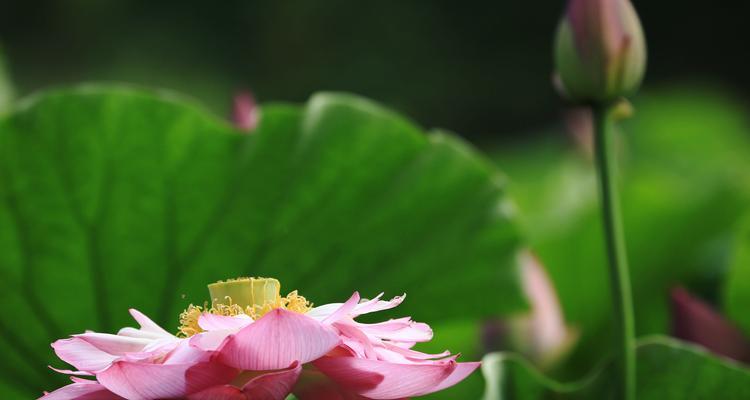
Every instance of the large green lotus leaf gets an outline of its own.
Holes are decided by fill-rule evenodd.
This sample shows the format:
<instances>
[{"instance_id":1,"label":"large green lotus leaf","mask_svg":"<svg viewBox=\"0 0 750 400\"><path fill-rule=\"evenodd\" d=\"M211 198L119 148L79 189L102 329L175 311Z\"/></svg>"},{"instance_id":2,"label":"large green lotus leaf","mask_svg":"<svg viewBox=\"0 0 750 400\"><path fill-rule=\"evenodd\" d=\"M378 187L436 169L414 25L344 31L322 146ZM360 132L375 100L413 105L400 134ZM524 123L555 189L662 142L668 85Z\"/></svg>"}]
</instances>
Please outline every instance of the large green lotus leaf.
<instances>
[{"instance_id":1,"label":"large green lotus leaf","mask_svg":"<svg viewBox=\"0 0 750 400\"><path fill-rule=\"evenodd\" d=\"M525 307L516 279L513 259L519 239L506 202L503 175L468 146L448 133L425 134L407 119L364 99L344 94L316 94L304 107L271 104L262 108L261 125L251 134L242 133L185 100L169 95L122 88L84 87L73 90L49 92L27 100L0 122L0 296L4 311L0 315L1 378L33 395L61 384L45 365L64 366L55 360L48 344L55 339L87 329L110 331L132 323L126 310L134 306L175 331L179 312L190 303L202 304L207 298L206 283L243 275L278 277L285 291L296 289L315 303L342 302L357 289L364 296L409 294L397 313L429 322L503 314Z\"/></svg>"},{"instance_id":2,"label":"large green lotus leaf","mask_svg":"<svg viewBox=\"0 0 750 400\"><path fill-rule=\"evenodd\" d=\"M744 399L750 394L750 370L731 361L719 358L698 347L666 337L656 336L639 340L637 351L637 398L641 400L700 399ZM493 353L485 357L482 368L487 383L484 400L596 399L596 400L613 398L613 368L611 362L603 364L581 380L572 382L560 382L544 375L527 361L515 354Z\"/></svg>"},{"instance_id":3,"label":"large green lotus leaf","mask_svg":"<svg viewBox=\"0 0 750 400\"><path fill-rule=\"evenodd\" d=\"M750 336L750 214L738 228L736 238L734 252L730 266L730 270L725 288L724 297L724 302L725 310L729 318L736 322L746 335Z\"/></svg>"},{"instance_id":4,"label":"large green lotus leaf","mask_svg":"<svg viewBox=\"0 0 750 400\"><path fill-rule=\"evenodd\" d=\"M639 335L668 332L668 291L670 286L680 282L690 284L704 296L714 299L726 261L732 229L750 199L750 130L745 109L731 98L714 90L689 88L677 88L648 93L635 102L635 115L622 125L621 192ZM513 179L509 185L510 194L518 204L522 226L531 244L548 268L562 302L566 318L581 329L582 337L573 359L573 369L580 371L589 367L613 341L607 333L611 323L611 306L595 174L591 160L582 152L564 144L564 132L553 132L558 138L514 149L507 148L498 152L497 162Z\"/></svg>"}]
</instances>

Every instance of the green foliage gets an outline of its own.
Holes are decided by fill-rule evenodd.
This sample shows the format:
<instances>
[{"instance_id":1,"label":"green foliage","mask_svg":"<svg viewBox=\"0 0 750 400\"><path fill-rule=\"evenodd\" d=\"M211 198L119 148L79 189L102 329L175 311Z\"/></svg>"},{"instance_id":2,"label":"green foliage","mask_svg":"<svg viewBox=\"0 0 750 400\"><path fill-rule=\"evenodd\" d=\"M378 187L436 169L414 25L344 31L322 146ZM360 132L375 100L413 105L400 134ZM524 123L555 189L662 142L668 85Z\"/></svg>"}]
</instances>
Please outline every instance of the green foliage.
<instances>
[{"instance_id":1,"label":"green foliage","mask_svg":"<svg viewBox=\"0 0 750 400\"><path fill-rule=\"evenodd\" d=\"M715 298L727 257L732 229L750 199L750 128L743 105L713 89L676 89L651 92L635 103L636 115L622 124L621 177L621 192L634 295L638 335L666 333L668 329L668 291L670 286L681 282L692 286L707 298ZM511 196L517 201L524 232L546 266L559 293L566 317L580 328L583 336L572 362L572 370L580 371L595 363L610 346L611 309L594 170L590 158L562 142L563 132L555 132L559 139L517 149L506 149L496 153L497 162L512 178L509 188Z\"/></svg>"},{"instance_id":2,"label":"green foliage","mask_svg":"<svg viewBox=\"0 0 750 400\"><path fill-rule=\"evenodd\" d=\"M724 304L727 316L739 325L746 335L750 335L750 222L750 218L745 218L744 222L739 228L737 233L734 252L725 289Z\"/></svg>"},{"instance_id":3,"label":"green foliage","mask_svg":"<svg viewBox=\"0 0 750 400\"><path fill-rule=\"evenodd\" d=\"M610 368L601 358L611 351L609 293L594 172L589 157L556 140L497 151L497 163L513 177L506 194L505 176L450 133L425 133L409 121L367 100L344 94L319 94L303 106L276 104L263 106L261 124L251 135L240 132L190 102L173 95L119 87L87 87L44 93L15 106L0 122L0 296L6 310L0 317L0 393L5 398L26 398L66 382L43 365L61 366L48 347L52 340L88 329L111 331L131 323L126 308L136 307L173 329L178 314L188 303L201 303L207 298L206 283L243 274L279 277L285 291L297 289L317 304L344 300L356 289L366 296L408 293L408 300L394 313L433 323L436 337L423 351L459 350L467 361L481 356L480 319L505 315L525 307L514 273L514 257L520 242L515 220L549 271L568 319L583 333L579 347L559 376L576 376L602 362L586 379L568 384L550 379L514 354L488 359L489 399L500 393L512 399L569 398L606 398ZM696 93L676 90L653 93L636 102L637 116L622 124L622 200L631 262L639 334L665 333L668 325L667 288L678 282L686 283L710 299L715 298L730 253L733 261L723 300L730 317L749 333L750 223L734 232L750 198L750 131L743 109L710 89ZM748 371L672 339L642 339L638 352L639 398L733 398L750 391ZM477 373L463 383L430 398L477 398L481 392L482 380ZM508 193L521 213L516 217Z\"/></svg>"},{"instance_id":4,"label":"green foliage","mask_svg":"<svg viewBox=\"0 0 750 400\"><path fill-rule=\"evenodd\" d=\"M407 292L410 296L397 313L432 322L506 314L525 307L512 265L519 239L507 208L503 178L492 165L455 137L441 133L425 134L411 122L367 100L344 94L319 94L302 107L278 104L263 107L260 127L251 134L242 134L194 105L172 95L123 88L89 87L45 93L28 100L0 122L0 299L5 307L0 320L1 377L32 395L63 383L45 365L63 366L53 358L49 342L88 329L108 332L132 323L126 311L131 306L151 315L168 328L176 327L178 313L190 303L202 303L207 297L206 284L220 279L245 275L278 277L286 291L297 289L317 304L345 300L355 289L370 297L384 290L390 296Z\"/></svg>"},{"instance_id":5,"label":"green foliage","mask_svg":"<svg viewBox=\"0 0 750 400\"><path fill-rule=\"evenodd\" d=\"M750 371L730 361L718 358L697 347L667 337L655 336L642 339L637 348L638 385L637 398L643 400L696 399L744 399L750 391ZM519 400L562 399L602 399L613 398L612 385L608 383L608 378L613 372L610 363L603 364L581 380L569 383L559 382L543 375L525 360L514 354L493 353L485 357L482 368L487 384L484 400L501 400L508 399Z\"/></svg>"}]
</instances>

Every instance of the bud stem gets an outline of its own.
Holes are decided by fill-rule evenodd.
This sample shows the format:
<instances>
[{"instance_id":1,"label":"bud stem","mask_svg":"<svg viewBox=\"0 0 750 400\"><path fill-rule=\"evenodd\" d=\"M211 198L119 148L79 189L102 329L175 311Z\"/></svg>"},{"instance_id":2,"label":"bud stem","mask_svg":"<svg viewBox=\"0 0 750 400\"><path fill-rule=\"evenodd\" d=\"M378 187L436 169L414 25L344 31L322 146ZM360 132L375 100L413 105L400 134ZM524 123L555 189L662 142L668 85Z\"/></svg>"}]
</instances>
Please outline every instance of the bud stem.
<instances>
[{"instance_id":1,"label":"bud stem","mask_svg":"<svg viewBox=\"0 0 750 400\"><path fill-rule=\"evenodd\" d=\"M615 133L612 128L611 103L593 105L594 129L594 146L599 179L601 200L613 306L615 319L615 332L618 342L617 370L619 378L616 397L625 400L634 400L636 387L635 332L631 285L627 260L625 240L616 180L616 156Z\"/></svg>"}]
</instances>

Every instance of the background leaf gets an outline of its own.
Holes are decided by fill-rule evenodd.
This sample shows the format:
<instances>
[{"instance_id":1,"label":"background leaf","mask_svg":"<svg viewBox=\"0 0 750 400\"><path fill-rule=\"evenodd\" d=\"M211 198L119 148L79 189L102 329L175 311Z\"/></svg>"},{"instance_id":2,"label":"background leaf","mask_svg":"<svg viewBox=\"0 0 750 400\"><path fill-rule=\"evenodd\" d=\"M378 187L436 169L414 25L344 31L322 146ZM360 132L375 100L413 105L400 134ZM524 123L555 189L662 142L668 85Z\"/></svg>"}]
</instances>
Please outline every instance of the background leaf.
<instances>
[{"instance_id":1,"label":"background leaf","mask_svg":"<svg viewBox=\"0 0 750 400\"><path fill-rule=\"evenodd\" d=\"M637 355L637 398L647 400L692 399L735 399L744 398L750 390L750 370L728 360L718 358L697 347L666 337L654 336L639 340ZM609 364L596 368L584 379L568 383L559 382L546 377L526 361L513 354L494 353L485 357L483 364L483 373L488 383L484 400L512 399L516 400L561 399L599 399L612 398L612 384L608 379L612 371Z\"/></svg>"},{"instance_id":2,"label":"background leaf","mask_svg":"<svg viewBox=\"0 0 750 400\"><path fill-rule=\"evenodd\" d=\"M28 378L28 382L9 381L33 393L60 383L44 370L47 364L59 365L48 346L52 340L87 329L110 331L131 324L126 309L135 306L169 328L176 327L178 313L190 303L204 303L207 282L244 275L279 277L285 291L296 289L318 304L345 300L355 289L370 297L384 290L390 296L407 292L410 296L397 313L432 322L456 317L473 318L507 313L524 307L513 267L518 238L505 202L503 176L463 142L443 132L426 135L411 122L362 98L340 94L316 94L305 106L271 105L263 107L260 127L250 135L242 134L193 105L173 96L120 88L84 87L70 91L49 92L26 101L19 110L0 122L0 225L9 228L0 230L0 299L7 310L0 318L0 350L9 361L2 366L4 379L10 370Z\"/></svg>"},{"instance_id":3,"label":"background leaf","mask_svg":"<svg viewBox=\"0 0 750 400\"><path fill-rule=\"evenodd\" d=\"M725 309L728 317L738 324L747 337L750 333L750 222L750 218L745 218L744 222L738 228L733 256L727 281L725 290L724 303Z\"/></svg>"},{"instance_id":4,"label":"background leaf","mask_svg":"<svg viewBox=\"0 0 750 400\"><path fill-rule=\"evenodd\" d=\"M663 334L669 331L668 292L672 285L682 282L706 299L715 301L728 263L734 226L750 200L750 126L744 106L721 91L709 87L684 89L677 87L647 93L635 102L635 116L621 124L622 201L633 285L638 335ZM521 224L530 244L547 267L558 291L567 320L581 328L582 338L566 372L579 376L581 371L589 369L611 345L611 314L604 248L593 164L584 152L565 142L566 134L557 131L558 138L495 152L498 165L512 177L508 191L518 203Z\"/></svg>"}]
</instances>

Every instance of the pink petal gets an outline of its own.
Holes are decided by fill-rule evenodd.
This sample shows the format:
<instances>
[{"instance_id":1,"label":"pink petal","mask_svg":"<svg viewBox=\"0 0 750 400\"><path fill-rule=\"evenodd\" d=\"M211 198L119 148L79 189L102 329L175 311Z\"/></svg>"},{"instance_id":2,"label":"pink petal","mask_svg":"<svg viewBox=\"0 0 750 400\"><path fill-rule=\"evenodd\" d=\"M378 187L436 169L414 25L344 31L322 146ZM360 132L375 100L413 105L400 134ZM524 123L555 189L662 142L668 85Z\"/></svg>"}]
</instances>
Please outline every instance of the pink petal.
<instances>
[{"instance_id":1,"label":"pink petal","mask_svg":"<svg viewBox=\"0 0 750 400\"><path fill-rule=\"evenodd\" d=\"M329 323L335 322L346 315L353 318L360 315L390 309L396 307L405 299L405 295L396 297L389 301L381 301L380 298L384 295L381 293L373 299L357 304L352 308L350 308L350 303L354 297L354 295L345 303L332 303L316 307L305 314L313 318L320 321L328 319ZM355 293L355 294L359 302L359 294ZM335 318L331 318L334 314L339 314Z\"/></svg>"},{"instance_id":2,"label":"pink petal","mask_svg":"<svg viewBox=\"0 0 750 400\"><path fill-rule=\"evenodd\" d=\"M251 380L244 386L242 390L249 399L258 400L283 400L290 394L302 371L302 365L298 362L296 362L288 368L284 370L267 373L259 376Z\"/></svg>"},{"instance_id":3,"label":"pink petal","mask_svg":"<svg viewBox=\"0 0 750 400\"><path fill-rule=\"evenodd\" d=\"M408 397L420 396L439 390L444 381L450 378L457 368L457 362L451 361L426 364L401 364L384 361L345 357L324 357L312 363L331 379L352 392L372 399L394 399ZM375 374L382 376L382 381L370 387L362 384ZM455 380L448 381L449 385L454 384L466 375L458 374ZM462 366L461 373L466 372Z\"/></svg>"},{"instance_id":4,"label":"pink petal","mask_svg":"<svg viewBox=\"0 0 750 400\"><path fill-rule=\"evenodd\" d=\"M212 353L191 345L189 341L185 340L180 342L178 346L167 355L162 364L196 364L202 362L206 362L210 360Z\"/></svg>"},{"instance_id":5,"label":"pink petal","mask_svg":"<svg viewBox=\"0 0 750 400\"><path fill-rule=\"evenodd\" d=\"M50 393L45 394L41 399L48 400L124 400L123 398L109 391L105 387L94 381L77 380L73 383L65 386Z\"/></svg>"},{"instance_id":6,"label":"pink petal","mask_svg":"<svg viewBox=\"0 0 750 400\"><path fill-rule=\"evenodd\" d=\"M194 394L187 396L187 400L248 400L244 393L239 389L230 385L226 385L222 386L217 386L206 389Z\"/></svg>"},{"instance_id":7,"label":"pink petal","mask_svg":"<svg viewBox=\"0 0 750 400\"><path fill-rule=\"evenodd\" d=\"M60 369L50 366L48 366L50 369L56 372L73 376L94 376L94 374L89 372L82 371L78 371L67 369Z\"/></svg>"},{"instance_id":8,"label":"pink petal","mask_svg":"<svg viewBox=\"0 0 750 400\"><path fill-rule=\"evenodd\" d=\"M310 317L319 321L323 321L342 307L345 303L330 303L315 307L309 311L305 315Z\"/></svg>"},{"instance_id":9,"label":"pink petal","mask_svg":"<svg viewBox=\"0 0 750 400\"><path fill-rule=\"evenodd\" d=\"M342 323L336 323L332 325L337 328L341 333L344 343L359 353L364 355L364 358L377 358L373 345L373 341L363 332L350 324Z\"/></svg>"},{"instance_id":10,"label":"pink petal","mask_svg":"<svg viewBox=\"0 0 750 400\"><path fill-rule=\"evenodd\" d=\"M207 313L202 313L198 320L198 324L203 330L208 331L230 329L241 329L254 321L247 315L230 316L226 316Z\"/></svg>"},{"instance_id":11,"label":"pink petal","mask_svg":"<svg viewBox=\"0 0 750 400\"><path fill-rule=\"evenodd\" d=\"M118 331L117 335L143 339L156 340L165 338L166 336L152 332L147 331L130 327L125 327Z\"/></svg>"},{"instance_id":12,"label":"pink petal","mask_svg":"<svg viewBox=\"0 0 750 400\"><path fill-rule=\"evenodd\" d=\"M324 400L365 399L354 392L359 391L363 392L374 388L383 381L384 377L380 374L375 372L359 371L357 377L352 377L347 381L348 387L343 387L326 375L320 369L306 367L303 371L300 379L294 389L294 395L301 400ZM322 360L335 357L324 357Z\"/></svg>"},{"instance_id":13,"label":"pink petal","mask_svg":"<svg viewBox=\"0 0 750 400\"><path fill-rule=\"evenodd\" d=\"M193 336L188 339L191 345L206 351L214 351L219 349L228 336L238 333L236 329L225 329L223 330L217 330L202 332Z\"/></svg>"},{"instance_id":14,"label":"pink petal","mask_svg":"<svg viewBox=\"0 0 750 400\"><path fill-rule=\"evenodd\" d=\"M145 315L135 309L130 309L129 311L131 315L139 324L142 330L162 335L163 336L173 337L173 335L168 332L158 325Z\"/></svg>"},{"instance_id":15,"label":"pink petal","mask_svg":"<svg viewBox=\"0 0 750 400\"><path fill-rule=\"evenodd\" d=\"M415 342L394 342L390 344L394 345L392 346L397 346L404 349L410 349L414 347L417 343Z\"/></svg>"},{"instance_id":16,"label":"pink petal","mask_svg":"<svg viewBox=\"0 0 750 400\"><path fill-rule=\"evenodd\" d=\"M427 362L428 363L432 361L415 360L408 358L401 354L397 352L391 351L383 347L377 347L376 350L376 357L370 358L373 359L399 364L414 364L422 362L423 363Z\"/></svg>"},{"instance_id":17,"label":"pink petal","mask_svg":"<svg viewBox=\"0 0 750 400\"><path fill-rule=\"evenodd\" d=\"M302 370L301 365L296 362L287 369L267 373L260 375L247 382L241 390L231 385L215 386L189 396L187 400L283 400L289 395Z\"/></svg>"},{"instance_id":18,"label":"pink petal","mask_svg":"<svg viewBox=\"0 0 750 400\"><path fill-rule=\"evenodd\" d=\"M429 325L412 321L409 317L397 319L374 324L368 324L356 323L357 327L366 333L381 339L385 339L393 341L406 342L426 342L431 340L433 336L433 332Z\"/></svg>"},{"instance_id":19,"label":"pink petal","mask_svg":"<svg viewBox=\"0 0 750 400\"><path fill-rule=\"evenodd\" d=\"M433 391L434 392L440 391L447 388L452 386L458 383L467 377L479 367L481 366L481 362L463 362L461 363L457 363L455 368L449 377L442 381Z\"/></svg>"},{"instance_id":20,"label":"pink petal","mask_svg":"<svg viewBox=\"0 0 750 400\"><path fill-rule=\"evenodd\" d=\"M353 311L352 316L356 317L357 316L364 314L381 311L394 308L402 303L406 296L405 294L401 296L397 296L392 299L388 301L383 301L379 299L383 296L383 292L375 298L371 300L358 304Z\"/></svg>"},{"instance_id":21,"label":"pink petal","mask_svg":"<svg viewBox=\"0 0 750 400\"><path fill-rule=\"evenodd\" d=\"M140 352L148 345L153 342L152 340L101 333L92 332L88 332L83 334L73 335L73 337L81 339L89 343L104 352L114 355L122 355L126 353Z\"/></svg>"},{"instance_id":22,"label":"pink petal","mask_svg":"<svg viewBox=\"0 0 750 400\"><path fill-rule=\"evenodd\" d=\"M72 365L77 369L81 371L90 372L98 371L108 367L112 362L118 358L117 356L107 353L99 349L90 343L78 337L72 337L74 338L58 340L51 345L59 358L67 363Z\"/></svg>"},{"instance_id":23,"label":"pink petal","mask_svg":"<svg viewBox=\"0 0 750 400\"><path fill-rule=\"evenodd\" d=\"M347 317L354 309L358 305L360 298L359 292L354 292L352 296L338 309L322 321L325 323L333 323L338 321L343 318Z\"/></svg>"},{"instance_id":24,"label":"pink petal","mask_svg":"<svg viewBox=\"0 0 750 400\"><path fill-rule=\"evenodd\" d=\"M173 350L187 340L173 337L171 338L164 338L152 341L149 345L144 348L141 353L145 356L149 355L156 356L160 356L165 354ZM129 356L133 355L137 353L128 353L128 357Z\"/></svg>"},{"instance_id":25,"label":"pink petal","mask_svg":"<svg viewBox=\"0 0 750 400\"><path fill-rule=\"evenodd\" d=\"M122 361L116 361L112 366L97 374L98 381L112 392L131 400L143 400L182 397L199 391L212 386L223 385L231 381L238 374L236 370L217 363L206 362L194 364L152 364Z\"/></svg>"},{"instance_id":26,"label":"pink petal","mask_svg":"<svg viewBox=\"0 0 750 400\"><path fill-rule=\"evenodd\" d=\"M363 342L359 340L350 338L342 335L342 345L338 348L343 348L347 350L349 354L346 356L352 356L362 358L367 358L367 348L372 347L372 343ZM328 355L331 356L330 352Z\"/></svg>"},{"instance_id":27,"label":"pink petal","mask_svg":"<svg viewBox=\"0 0 750 400\"><path fill-rule=\"evenodd\" d=\"M345 390L322 374L321 372L314 369L305 369L302 374L300 381L295 387L294 394L299 400L369 400L364 397L355 394Z\"/></svg>"},{"instance_id":28,"label":"pink petal","mask_svg":"<svg viewBox=\"0 0 750 400\"><path fill-rule=\"evenodd\" d=\"M430 354L421 352L395 345L395 344L387 342L383 342L384 350L402 355L404 357L413 361L424 360L430 360L442 358L450 356L450 352L447 350L441 353L434 354Z\"/></svg>"},{"instance_id":29,"label":"pink petal","mask_svg":"<svg viewBox=\"0 0 750 400\"><path fill-rule=\"evenodd\" d=\"M87 379L74 376L71 376L70 378L72 382L76 383L93 384L97 384L99 383L91 380L92 379Z\"/></svg>"},{"instance_id":30,"label":"pink petal","mask_svg":"<svg viewBox=\"0 0 750 400\"><path fill-rule=\"evenodd\" d=\"M307 316L282 309L276 309L269 312L261 318L244 328L234 335L228 337L219 350L219 360L227 365L246 370L273 370L286 368L294 362L298 361L303 364L314 360L326 354L340 343L338 335L334 329Z\"/></svg>"}]
</instances>

